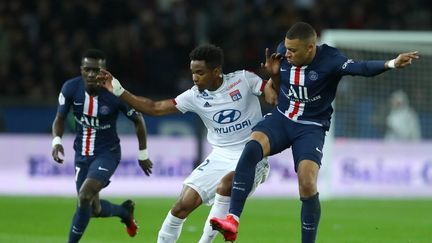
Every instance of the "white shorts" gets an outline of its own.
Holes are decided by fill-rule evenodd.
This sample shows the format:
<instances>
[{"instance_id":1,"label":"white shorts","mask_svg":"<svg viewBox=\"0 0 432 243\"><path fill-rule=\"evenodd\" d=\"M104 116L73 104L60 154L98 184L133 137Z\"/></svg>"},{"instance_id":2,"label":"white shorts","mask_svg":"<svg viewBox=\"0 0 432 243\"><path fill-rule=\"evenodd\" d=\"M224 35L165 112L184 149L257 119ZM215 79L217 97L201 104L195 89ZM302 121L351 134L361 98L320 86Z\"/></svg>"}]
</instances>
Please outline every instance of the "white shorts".
<instances>
[{"instance_id":1,"label":"white shorts","mask_svg":"<svg viewBox=\"0 0 432 243\"><path fill-rule=\"evenodd\" d=\"M183 184L193 188L200 196L204 204L211 205L213 204L217 186L223 177L230 172L235 171L241 152L235 152L224 149L213 149L213 150L204 161L196 168L193 171L185 180ZM266 157L257 164L255 174L255 178L251 193L248 195L251 195L259 184L265 181L269 173L270 168Z\"/></svg>"}]
</instances>

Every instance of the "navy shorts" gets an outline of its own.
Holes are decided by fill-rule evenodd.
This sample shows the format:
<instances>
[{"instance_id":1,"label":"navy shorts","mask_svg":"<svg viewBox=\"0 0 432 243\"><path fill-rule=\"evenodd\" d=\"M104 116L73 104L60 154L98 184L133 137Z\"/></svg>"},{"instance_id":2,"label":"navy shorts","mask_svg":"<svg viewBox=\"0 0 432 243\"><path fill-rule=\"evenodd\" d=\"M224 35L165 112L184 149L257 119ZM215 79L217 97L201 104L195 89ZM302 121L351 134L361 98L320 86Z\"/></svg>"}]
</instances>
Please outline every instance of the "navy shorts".
<instances>
[{"instance_id":1,"label":"navy shorts","mask_svg":"<svg viewBox=\"0 0 432 243\"><path fill-rule=\"evenodd\" d=\"M276 154L281 152L288 148L292 147L292 153L295 165L296 172L297 170L299 162L303 160L311 160L315 162L320 166L321 166L322 153L325 137L326 130L322 127L315 125L303 124L291 121L291 120L284 116L275 108L272 112L265 116L263 120L258 123L252 130L255 131L259 131L265 133L269 139L270 145L270 155Z\"/></svg>"},{"instance_id":2,"label":"navy shorts","mask_svg":"<svg viewBox=\"0 0 432 243\"><path fill-rule=\"evenodd\" d=\"M93 156L84 156L79 154L75 154L75 173L76 189L78 193L85 179L90 178L95 179L101 182L104 186L104 187L108 185L111 177L115 171L120 161L121 157L121 150L119 146L111 151L107 150L106 152Z\"/></svg>"}]
</instances>

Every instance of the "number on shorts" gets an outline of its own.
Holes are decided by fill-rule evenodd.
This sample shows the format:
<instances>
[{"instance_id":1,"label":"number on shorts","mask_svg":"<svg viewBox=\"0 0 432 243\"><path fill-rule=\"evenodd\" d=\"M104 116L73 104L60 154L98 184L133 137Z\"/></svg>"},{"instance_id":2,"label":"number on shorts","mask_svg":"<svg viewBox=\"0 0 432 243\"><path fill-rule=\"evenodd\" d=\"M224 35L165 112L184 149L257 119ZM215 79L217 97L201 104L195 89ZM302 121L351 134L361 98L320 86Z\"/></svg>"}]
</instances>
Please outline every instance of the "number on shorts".
<instances>
[{"instance_id":1,"label":"number on shorts","mask_svg":"<svg viewBox=\"0 0 432 243\"><path fill-rule=\"evenodd\" d=\"M199 166L198 166L197 170L203 171L203 167L204 167L209 164L210 160L209 162L209 159L207 159Z\"/></svg>"},{"instance_id":2,"label":"number on shorts","mask_svg":"<svg viewBox=\"0 0 432 243\"><path fill-rule=\"evenodd\" d=\"M79 180L78 179L78 176L80 169L81 168L76 166L75 168L76 172L75 177L75 181Z\"/></svg>"}]
</instances>

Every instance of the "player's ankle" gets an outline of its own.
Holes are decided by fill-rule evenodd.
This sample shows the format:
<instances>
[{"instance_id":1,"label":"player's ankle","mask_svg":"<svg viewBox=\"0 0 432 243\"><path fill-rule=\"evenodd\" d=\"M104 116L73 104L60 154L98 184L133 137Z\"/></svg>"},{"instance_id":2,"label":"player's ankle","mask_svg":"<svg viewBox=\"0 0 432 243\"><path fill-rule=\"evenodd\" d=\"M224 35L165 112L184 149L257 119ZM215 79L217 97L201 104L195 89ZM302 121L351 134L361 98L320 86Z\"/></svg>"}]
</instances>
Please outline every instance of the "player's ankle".
<instances>
[{"instance_id":1,"label":"player's ankle","mask_svg":"<svg viewBox=\"0 0 432 243\"><path fill-rule=\"evenodd\" d=\"M229 213L228 216L231 216L238 224L240 219L241 218L238 218L240 217L234 214Z\"/></svg>"}]
</instances>

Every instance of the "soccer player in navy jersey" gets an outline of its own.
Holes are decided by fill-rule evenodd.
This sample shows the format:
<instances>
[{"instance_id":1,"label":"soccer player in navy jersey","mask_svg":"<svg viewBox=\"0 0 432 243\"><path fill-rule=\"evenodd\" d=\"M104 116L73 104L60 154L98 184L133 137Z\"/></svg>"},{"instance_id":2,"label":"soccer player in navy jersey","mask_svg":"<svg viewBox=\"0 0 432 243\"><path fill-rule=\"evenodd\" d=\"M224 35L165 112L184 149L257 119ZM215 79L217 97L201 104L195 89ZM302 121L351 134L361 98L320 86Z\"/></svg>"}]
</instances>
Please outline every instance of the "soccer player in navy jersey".
<instances>
[{"instance_id":1,"label":"soccer player in navy jersey","mask_svg":"<svg viewBox=\"0 0 432 243\"><path fill-rule=\"evenodd\" d=\"M278 52L270 55L266 49L266 62L264 66L273 81L273 85L279 90L278 99L278 104L269 116L255 126L251 135L251 140L246 144L236 168L231 195L230 214L224 219L214 217L210 222L212 227L222 233L226 241L235 241L237 232L239 221L245 202L253 181L256 163L266 156L273 155L291 147L298 179L300 199L302 203L301 214L301 221L302 243L311 243L315 242L321 212L317 186L318 173L321 163L325 134L329 130L331 115L333 111L331 104L335 97L338 83L344 75L375 76L387 70L397 68L403 68L411 64L412 60L419 58L416 52L403 53L391 60L358 61L348 58L337 49L324 44L317 46L317 36L315 30L307 23L300 22L293 25L286 34L285 40L278 48Z\"/></svg>"},{"instance_id":2,"label":"soccer player in navy jersey","mask_svg":"<svg viewBox=\"0 0 432 243\"><path fill-rule=\"evenodd\" d=\"M96 78L102 68L106 68L106 60L105 55L102 51L95 49L85 51L81 61L81 75L65 82L59 95L57 114L52 126L53 143L52 155L54 160L59 163L63 163L64 149L61 142L61 138L64 132L64 122L71 106L76 124L76 135L74 143L75 157L75 178L78 197L77 207L72 222L69 234L69 243L78 242L82 236L91 217L107 217L118 216L126 226L127 233L132 237L137 233L138 227L134 218L134 202L128 199L119 206L106 200L99 199L99 192L107 186L121 159L120 141L116 129L116 122L119 112L124 113L135 125L139 146L138 160L140 166L148 177L152 172L152 163L148 157L146 141L146 130L144 121L141 114L130 108L118 98L100 86Z\"/></svg>"}]
</instances>

